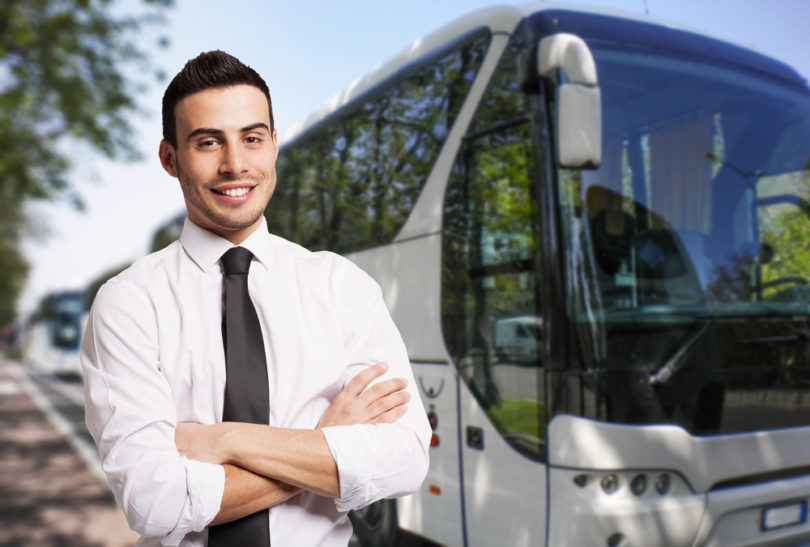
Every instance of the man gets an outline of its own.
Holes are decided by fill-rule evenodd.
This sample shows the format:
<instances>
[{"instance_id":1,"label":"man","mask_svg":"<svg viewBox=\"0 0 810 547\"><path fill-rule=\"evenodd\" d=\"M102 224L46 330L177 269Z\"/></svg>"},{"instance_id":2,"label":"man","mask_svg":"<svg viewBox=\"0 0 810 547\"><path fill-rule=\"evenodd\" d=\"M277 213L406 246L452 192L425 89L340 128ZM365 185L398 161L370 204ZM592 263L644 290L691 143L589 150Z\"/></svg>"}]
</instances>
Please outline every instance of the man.
<instances>
[{"instance_id":1,"label":"man","mask_svg":"<svg viewBox=\"0 0 810 547\"><path fill-rule=\"evenodd\" d=\"M418 488L426 472L430 431L402 342L383 302L378 285L349 261L328 252L313 253L267 232L263 214L276 185L275 163L278 151L269 92L261 76L232 56L217 51L205 53L190 61L168 86L163 101L164 138L158 152L165 171L179 179L188 215L179 241L139 261L101 288L93 305L82 346L87 425L98 446L102 463L118 502L133 529L142 535L139 545L223 545L217 534L261 515L272 545L346 545L352 530L345 512L381 498L408 494ZM258 335L246 336L247 327L231 327L229 283L240 276L245 281L253 316L258 318ZM223 412L254 397L253 390L266 392L260 423L223 419ZM231 273L227 255L246 256L243 271ZM260 367L245 378L246 362L262 359ZM242 346L259 340L262 349L245 352ZM252 538L238 544L266 545L268 540ZM237 363L231 351L243 351Z\"/></svg>"}]
</instances>

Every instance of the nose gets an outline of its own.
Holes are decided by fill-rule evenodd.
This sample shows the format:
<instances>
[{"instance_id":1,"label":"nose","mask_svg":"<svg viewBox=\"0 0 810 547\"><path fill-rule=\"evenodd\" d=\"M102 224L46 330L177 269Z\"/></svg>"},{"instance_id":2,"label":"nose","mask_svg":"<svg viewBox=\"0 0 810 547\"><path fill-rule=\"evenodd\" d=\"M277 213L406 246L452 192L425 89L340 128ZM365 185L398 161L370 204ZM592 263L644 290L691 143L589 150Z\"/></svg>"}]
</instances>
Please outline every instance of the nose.
<instances>
[{"instance_id":1,"label":"nose","mask_svg":"<svg viewBox=\"0 0 810 547\"><path fill-rule=\"evenodd\" d=\"M220 163L219 174L226 175L238 176L248 171L248 165L243 150L238 146L229 145L224 147L221 164Z\"/></svg>"}]
</instances>

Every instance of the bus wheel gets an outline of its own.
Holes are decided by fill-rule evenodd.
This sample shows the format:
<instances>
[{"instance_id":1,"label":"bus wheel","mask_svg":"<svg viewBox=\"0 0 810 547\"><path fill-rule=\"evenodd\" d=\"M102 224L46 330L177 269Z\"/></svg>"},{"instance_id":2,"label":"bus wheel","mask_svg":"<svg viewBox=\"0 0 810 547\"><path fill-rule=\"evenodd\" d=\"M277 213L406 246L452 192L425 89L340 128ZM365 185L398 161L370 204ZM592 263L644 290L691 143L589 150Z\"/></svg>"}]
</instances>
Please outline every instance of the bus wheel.
<instances>
[{"instance_id":1,"label":"bus wheel","mask_svg":"<svg viewBox=\"0 0 810 547\"><path fill-rule=\"evenodd\" d=\"M384 499L373 503L363 508L349 512L349 516L353 525L354 533L360 546L365 547L388 546L393 545L396 537L397 527L396 509L395 500Z\"/></svg>"}]
</instances>

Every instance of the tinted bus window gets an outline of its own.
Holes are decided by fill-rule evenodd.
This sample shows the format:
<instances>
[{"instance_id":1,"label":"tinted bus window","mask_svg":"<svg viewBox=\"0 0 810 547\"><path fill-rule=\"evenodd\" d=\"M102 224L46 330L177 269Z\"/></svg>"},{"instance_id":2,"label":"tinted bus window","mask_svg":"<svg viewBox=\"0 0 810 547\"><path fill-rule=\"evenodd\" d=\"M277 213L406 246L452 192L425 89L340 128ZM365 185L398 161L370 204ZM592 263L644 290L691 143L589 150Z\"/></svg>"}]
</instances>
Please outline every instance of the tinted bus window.
<instances>
[{"instance_id":1,"label":"tinted bus window","mask_svg":"<svg viewBox=\"0 0 810 547\"><path fill-rule=\"evenodd\" d=\"M480 35L417 70L407 70L407 76L384 84L347 114L331 118L281 150L278 165L278 187L266 213L270 230L312 249L327 249L345 253L391 242L402 227L427 179L481 64L489 39L488 34Z\"/></svg>"},{"instance_id":2,"label":"tinted bus window","mask_svg":"<svg viewBox=\"0 0 810 547\"><path fill-rule=\"evenodd\" d=\"M536 198L534 192L530 129L526 96L518 90L517 57L522 48L513 43L506 51L479 106L453 169L445 198L443 228L442 323L445 342L456 365L497 429L516 449L533 458L543 459L546 411L543 401L543 320L539 308L535 259L538 250Z\"/></svg>"}]
</instances>

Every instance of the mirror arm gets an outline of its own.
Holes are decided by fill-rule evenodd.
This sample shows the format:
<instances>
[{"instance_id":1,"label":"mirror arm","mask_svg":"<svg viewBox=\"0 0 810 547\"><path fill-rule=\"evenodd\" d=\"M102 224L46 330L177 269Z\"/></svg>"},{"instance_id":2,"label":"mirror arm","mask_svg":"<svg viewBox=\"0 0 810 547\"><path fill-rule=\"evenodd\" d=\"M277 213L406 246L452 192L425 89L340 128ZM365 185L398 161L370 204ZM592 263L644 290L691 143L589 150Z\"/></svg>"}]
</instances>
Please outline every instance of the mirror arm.
<instances>
[{"instance_id":1,"label":"mirror arm","mask_svg":"<svg viewBox=\"0 0 810 547\"><path fill-rule=\"evenodd\" d=\"M564 72L570 83L594 87L598 85L596 66L589 48L583 39L575 35L566 33L560 33L544 38L540 43L537 61L541 78L551 76L553 72L559 69Z\"/></svg>"}]
</instances>

